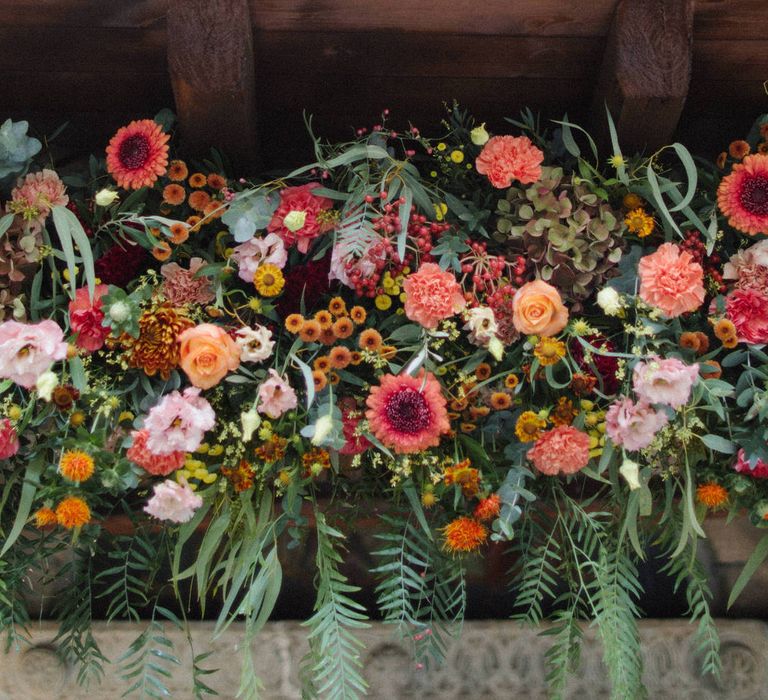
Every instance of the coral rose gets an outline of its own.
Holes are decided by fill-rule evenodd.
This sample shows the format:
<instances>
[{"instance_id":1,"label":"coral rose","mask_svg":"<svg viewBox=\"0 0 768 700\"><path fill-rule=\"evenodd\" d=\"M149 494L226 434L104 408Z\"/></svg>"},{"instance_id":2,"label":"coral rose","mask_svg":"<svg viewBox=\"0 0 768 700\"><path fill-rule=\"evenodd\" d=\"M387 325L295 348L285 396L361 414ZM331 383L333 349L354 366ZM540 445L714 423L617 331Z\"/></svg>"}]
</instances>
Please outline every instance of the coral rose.
<instances>
[{"instance_id":1,"label":"coral rose","mask_svg":"<svg viewBox=\"0 0 768 700\"><path fill-rule=\"evenodd\" d=\"M423 263L417 272L408 276L402 284L406 294L405 309L406 316L411 320L417 322L425 328L434 329L439 321L450 317L462 310L466 304L461 288L453 274L442 270L436 263Z\"/></svg>"},{"instance_id":2,"label":"coral rose","mask_svg":"<svg viewBox=\"0 0 768 700\"><path fill-rule=\"evenodd\" d=\"M704 301L705 291L703 284L703 269L688 251L683 251L674 243L664 243L652 254L641 258L638 267L640 281L639 296L647 303L660 309L670 319L698 309Z\"/></svg>"},{"instance_id":3,"label":"coral rose","mask_svg":"<svg viewBox=\"0 0 768 700\"><path fill-rule=\"evenodd\" d=\"M204 389L208 389L218 384L228 372L236 370L240 363L240 348L224 330L218 326L211 324L202 324L195 327L187 329L179 335L178 340L180 344L180 365L194 386Z\"/></svg>"},{"instance_id":4,"label":"coral rose","mask_svg":"<svg viewBox=\"0 0 768 700\"><path fill-rule=\"evenodd\" d=\"M515 294L513 300L513 325L519 332L527 335L554 336L565 328L568 321L568 312L562 302L561 296L556 288L540 279L524 284Z\"/></svg>"},{"instance_id":5,"label":"coral rose","mask_svg":"<svg viewBox=\"0 0 768 700\"><path fill-rule=\"evenodd\" d=\"M476 167L478 172L487 176L491 184L497 188L509 187L514 179L524 184L529 184L541 179L541 166L544 156L543 152L532 144L529 138L523 136L515 137L507 135L493 137L487 141L476 161Z\"/></svg>"}]
</instances>

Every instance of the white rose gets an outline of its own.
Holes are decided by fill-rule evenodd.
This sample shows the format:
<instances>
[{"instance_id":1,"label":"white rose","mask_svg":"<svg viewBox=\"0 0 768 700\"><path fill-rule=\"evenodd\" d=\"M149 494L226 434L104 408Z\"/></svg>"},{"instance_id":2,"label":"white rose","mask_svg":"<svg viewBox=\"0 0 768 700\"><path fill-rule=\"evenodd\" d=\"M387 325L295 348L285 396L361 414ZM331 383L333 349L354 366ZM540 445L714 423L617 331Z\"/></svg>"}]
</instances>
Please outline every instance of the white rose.
<instances>
[{"instance_id":1,"label":"white rose","mask_svg":"<svg viewBox=\"0 0 768 700\"><path fill-rule=\"evenodd\" d=\"M608 316L615 316L620 314L623 308L623 304L621 296L617 290L612 287L605 287L597 294L597 303Z\"/></svg>"}]
</instances>

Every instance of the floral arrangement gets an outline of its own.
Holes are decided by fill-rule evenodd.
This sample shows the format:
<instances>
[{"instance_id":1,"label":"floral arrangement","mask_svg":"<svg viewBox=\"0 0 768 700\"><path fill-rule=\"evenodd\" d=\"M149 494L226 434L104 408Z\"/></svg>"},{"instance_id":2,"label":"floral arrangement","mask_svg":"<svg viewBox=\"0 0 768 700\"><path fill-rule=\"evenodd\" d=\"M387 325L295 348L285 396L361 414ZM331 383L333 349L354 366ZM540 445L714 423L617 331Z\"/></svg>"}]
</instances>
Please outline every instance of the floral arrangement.
<instances>
[{"instance_id":1,"label":"floral arrangement","mask_svg":"<svg viewBox=\"0 0 768 700\"><path fill-rule=\"evenodd\" d=\"M715 165L695 160L680 143L643 158L623 155L612 126L612 157L601 161L590 135L566 120L545 128L527 111L505 134L493 135L454 105L437 139L412 126L400 134L383 122L340 145L313 139L317 161L273 180L232 179L218 154L195 165L175 158L168 116L135 121L119 130L87 173L63 176L33 163L40 143L26 143L26 125L3 124L0 174L15 174L0 223L0 487L0 611L10 644L22 640L29 617L22 599L30 567L46 571L52 555L67 550L72 557L56 575L71 583L60 609L59 652L79 662L82 681L99 674L105 661L90 631L92 600L105 598L110 619L150 619L120 663L133 690L161 696L166 665L178 663L161 630L186 623L191 595L220 601L217 634L235 620L245 621L241 696L256 697L250 642L267 620L282 584L277 542L317 538L317 600L308 627L311 650L302 671L308 695L347 698L365 694L355 631L369 618L342 569L345 539L358 513L380 508L376 558L378 612L411 646L418 666L439 661L463 617L467 560L502 545L517 555L511 578L520 620L538 624L551 607L550 683L557 697L576 664L583 620L598 626L616 698L635 697L641 688L637 565L654 547L687 595L704 672L718 671L718 637L708 606L710 593L696 554L706 516L719 510L746 514L758 528L768 525L768 118L760 119L747 140L733 142ZM192 654L195 694L208 695L203 655ZM735 596L768 553L764 538L734 589ZM130 519L130 534L113 534L108 523L118 515ZM93 553L104 551L115 566L94 570ZM174 611L161 601L170 591L179 601Z\"/></svg>"}]
</instances>

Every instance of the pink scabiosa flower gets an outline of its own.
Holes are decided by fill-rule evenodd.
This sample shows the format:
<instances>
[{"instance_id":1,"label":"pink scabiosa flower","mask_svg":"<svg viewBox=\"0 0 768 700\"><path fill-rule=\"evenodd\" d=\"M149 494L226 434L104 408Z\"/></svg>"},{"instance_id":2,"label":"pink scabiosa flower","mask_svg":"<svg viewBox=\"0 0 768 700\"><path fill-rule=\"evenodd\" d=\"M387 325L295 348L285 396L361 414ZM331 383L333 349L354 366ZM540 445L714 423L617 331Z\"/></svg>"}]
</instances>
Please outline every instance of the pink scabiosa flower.
<instances>
[{"instance_id":1,"label":"pink scabiosa flower","mask_svg":"<svg viewBox=\"0 0 768 700\"><path fill-rule=\"evenodd\" d=\"M647 303L658 308L670 319L698 309L704 301L705 291L703 284L703 269L688 251L683 251L674 243L664 243L653 253L640 259L638 270L640 281L639 296Z\"/></svg>"},{"instance_id":2,"label":"pink scabiosa flower","mask_svg":"<svg viewBox=\"0 0 768 700\"><path fill-rule=\"evenodd\" d=\"M163 132L159 124L150 119L136 120L119 129L110 141L106 150L107 170L119 187L126 189L137 189L154 184L158 177L164 175L167 170L168 160L168 147L169 135Z\"/></svg>"},{"instance_id":3,"label":"pink scabiosa flower","mask_svg":"<svg viewBox=\"0 0 768 700\"><path fill-rule=\"evenodd\" d=\"M5 418L0 421L0 459L8 459L13 456L18 452L20 445L17 433L15 429L8 418Z\"/></svg>"},{"instance_id":4,"label":"pink scabiosa flower","mask_svg":"<svg viewBox=\"0 0 768 700\"><path fill-rule=\"evenodd\" d=\"M366 416L373 434L386 446L401 454L419 452L439 444L440 436L450 430L445 400L439 383L433 375L422 370L417 377L406 375L383 375L378 386L373 386L366 401L367 408Z\"/></svg>"},{"instance_id":5,"label":"pink scabiosa flower","mask_svg":"<svg viewBox=\"0 0 768 700\"><path fill-rule=\"evenodd\" d=\"M690 397L691 391L699 375L699 364L687 365L676 358L661 359L657 356L653 356L646 362L639 362L635 367L633 373L633 387L640 400L649 404L664 404L676 409L681 407L687 403Z\"/></svg>"},{"instance_id":6,"label":"pink scabiosa flower","mask_svg":"<svg viewBox=\"0 0 768 700\"><path fill-rule=\"evenodd\" d=\"M734 228L749 235L768 234L768 155L755 154L745 157L743 161L733 166L732 172L722 180L719 186L717 196L719 208L728 219L728 223Z\"/></svg>"},{"instance_id":7,"label":"pink scabiosa flower","mask_svg":"<svg viewBox=\"0 0 768 700\"><path fill-rule=\"evenodd\" d=\"M284 188L280 193L280 202L267 228L268 232L277 234L290 249L295 243L300 253L307 253L310 244L314 239L333 228L333 219L328 214L334 204L331 199L313 194L313 190L320 187L319 183L310 183L305 185Z\"/></svg>"},{"instance_id":8,"label":"pink scabiosa flower","mask_svg":"<svg viewBox=\"0 0 768 700\"><path fill-rule=\"evenodd\" d=\"M102 326L102 322L105 317L102 307L101 298L108 293L109 289L107 285L100 284L95 287L93 301L91 301L88 288L80 288L76 290L75 299L69 303L69 316L71 331L76 334L75 345L89 352L93 352L101 348L110 333L110 328Z\"/></svg>"},{"instance_id":9,"label":"pink scabiosa flower","mask_svg":"<svg viewBox=\"0 0 768 700\"><path fill-rule=\"evenodd\" d=\"M182 393L175 391L164 396L158 404L151 409L144 421L144 427L147 432L146 447L155 455L167 455L177 451L194 452L202 442L204 433L215 425L215 413L207 400L200 396L200 388L189 387Z\"/></svg>"},{"instance_id":10,"label":"pink scabiosa flower","mask_svg":"<svg viewBox=\"0 0 768 700\"><path fill-rule=\"evenodd\" d=\"M144 507L144 511L156 518L180 524L187 522L193 517L196 510L201 507L203 503L202 498L193 491L185 480L181 483L171 480L166 480L154 486L153 495Z\"/></svg>"},{"instance_id":11,"label":"pink scabiosa flower","mask_svg":"<svg viewBox=\"0 0 768 700\"><path fill-rule=\"evenodd\" d=\"M668 423L668 417L664 412L655 410L646 403L641 402L636 404L629 398L624 397L610 406L606 414L606 432L614 444L621 446L630 451L643 449L649 445L658 431Z\"/></svg>"},{"instance_id":12,"label":"pink scabiosa flower","mask_svg":"<svg viewBox=\"0 0 768 700\"><path fill-rule=\"evenodd\" d=\"M8 205L9 211L18 215L27 223L31 231L36 232L40 231L45 220L49 215L53 207L66 205L69 201L65 186L55 171L48 169L44 169L39 172L27 174L24 178L20 178L11 193L11 200Z\"/></svg>"},{"instance_id":13,"label":"pink scabiosa flower","mask_svg":"<svg viewBox=\"0 0 768 700\"><path fill-rule=\"evenodd\" d=\"M734 470L740 473L748 475L755 478L764 479L768 479L768 463L762 460L758 459L754 466L751 466L749 461L746 457L744 450L740 449L737 454L737 459L733 466Z\"/></svg>"},{"instance_id":14,"label":"pink scabiosa flower","mask_svg":"<svg viewBox=\"0 0 768 700\"><path fill-rule=\"evenodd\" d=\"M25 324L10 320L0 324L0 378L10 379L21 386L28 389L34 387L39 377L46 372L55 361L66 359L68 345L63 339L63 331L53 320L45 320L35 324Z\"/></svg>"},{"instance_id":15,"label":"pink scabiosa flower","mask_svg":"<svg viewBox=\"0 0 768 700\"><path fill-rule=\"evenodd\" d=\"M466 302L455 276L451 272L443 271L436 263L423 263L417 272L408 276L402 284L406 295L405 308L406 315L410 320L415 321L427 329L435 329L439 321L451 317L465 308Z\"/></svg>"},{"instance_id":16,"label":"pink scabiosa flower","mask_svg":"<svg viewBox=\"0 0 768 700\"><path fill-rule=\"evenodd\" d=\"M238 275L244 282L253 283L254 274L259 267L264 264L272 264L281 269L285 267L288 255L282 239L276 233L270 233L265 237L252 239L235 247L232 253L232 257L238 265Z\"/></svg>"},{"instance_id":17,"label":"pink scabiosa flower","mask_svg":"<svg viewBox=\"0 0 768 700\"><path fill-rule=\"evenodd\" d=\"M189 269L183 268L176 263L165 264L161 268L161 274L164 279L161 290L166 299L175 306L181 306L187 304L209 304L215 297L209 278L204 275L197 275L198 271L206 265L206 261L198 257L192 257L189 262Z\"/></svg>"},{"instance_id":18,"label":"pink scabiosa flower","mask_svg":"<svg viewBox=\"0 0 768 700\"><path fill-rule=\"evenodd\" d=\"M269 369L270 376L259 388L258 392L259 402L257 410L273 419L277 418L287 411L297 407L297 397L293 388L273 369Z\"/></svg>"},{"instance_id":19,"label":"pink scabiosa flower","mask_svg":"<svg viewBox=\"0 0 768 700\"><path fill-rule=\"evenodd\" d=\"M729 294L725 303L727 318L731 320L736 328L738 340L742 342L753 343L768 343L768 296L754 289L736 289Z\"/></svg>"},{"instance_id":20,"label":"pink scabiosa flower","mask_svg":"<svg viewBox=\"0 0 768 700\"><path fill-rule=\"evenodd\" d=\"M536 469L542 473L551 476L562 474L573 474L584 468L589 462L590 439L587 434L571 426L560 425L544 433L527 453L528 459L532 461Z\"/></svg>"},{"instance_id":21,"label":"pink scabiosa flower","mask_svg":"<svg viewBox=\"0 0 768 700\"><path fill-rule=\"evenodd\" d=\"M149 430L144 429L132 432L133 443L126 453L127 458L150 474L157 476L166 476L184 465L185 457L185 452L179 450L164 454L156 454L147 447L147 442L149 435Z\"/></svg>"},{"instance_id":22,"label":"pink scabiosa flower","mask_svg":"<svg viewBox=\"0 0 768 700\"><path fill-rule=\"evenodd\" d=\"M528 137L504 135L490 138L486 143L476 161L476 168L479 173L487 176L491 184L497 188L509 187L515 180L523 184L535 183L541 176L541 166L544 156L543 152L534 145Z\"/></svg>"}]
</instances>

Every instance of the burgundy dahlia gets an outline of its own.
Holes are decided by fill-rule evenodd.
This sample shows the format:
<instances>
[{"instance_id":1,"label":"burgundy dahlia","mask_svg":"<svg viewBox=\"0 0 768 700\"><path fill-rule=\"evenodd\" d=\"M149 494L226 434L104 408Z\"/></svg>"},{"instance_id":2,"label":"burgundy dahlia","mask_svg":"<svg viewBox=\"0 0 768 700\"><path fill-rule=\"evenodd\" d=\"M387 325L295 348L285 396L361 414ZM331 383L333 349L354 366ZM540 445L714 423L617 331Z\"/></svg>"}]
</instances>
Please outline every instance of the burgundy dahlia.
<instances>
[{"instance_id":1,"label":"burgundy dahlia","mask_svg":"<svg viewBox=\"0 0 768 700\"><path fill-rule=\"evenodd\" d=\"M100 258L95 261L95 273L102 283L109 284L124 288L146 268L149 260L147 253L144 248L136 244L122 243L118 242L106 251Z\"/></svg>"},{"instance_id":2,"label":"burgundy dahlia","mask_svg":"<svg viewBox=\"0 0 768 700\"><path fill-rule=\"evenodd\" d=\"M570 342L570 352L575 362L584 373L594 375L596 369L599 376L595 378L603 385L596 387L605 394L610 395L616 394L619 388L619 383L616 377L618 366L617 358L598 354L593 352L589 362L585 359L583 347L576 338ZM585 341L598 350L609 352L615 352L615 345L600 333L584 337Z\"/></svg>"}]
</instances>

